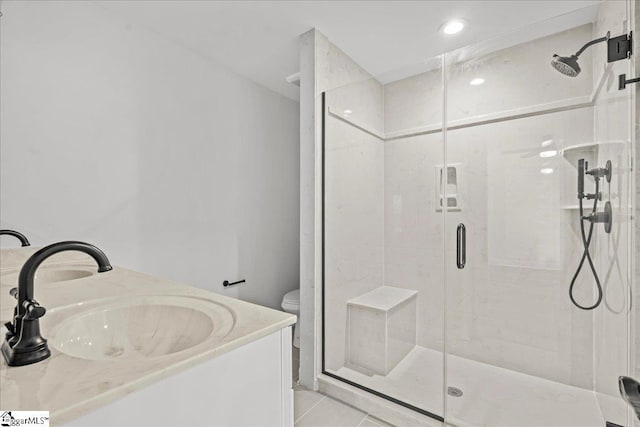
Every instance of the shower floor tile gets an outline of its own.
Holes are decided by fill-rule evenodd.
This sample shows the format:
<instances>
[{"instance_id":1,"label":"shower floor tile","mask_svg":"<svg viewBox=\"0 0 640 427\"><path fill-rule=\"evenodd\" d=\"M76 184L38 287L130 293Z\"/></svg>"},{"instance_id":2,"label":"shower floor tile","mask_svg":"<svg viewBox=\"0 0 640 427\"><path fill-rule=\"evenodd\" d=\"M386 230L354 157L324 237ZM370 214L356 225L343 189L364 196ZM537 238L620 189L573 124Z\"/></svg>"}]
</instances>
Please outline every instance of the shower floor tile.
<instances>
[{"instance_id":1,"label":"shower floor tile","mask_svg":"<svg viewBox=\"0 0 640 427\"><path fill-rule=\"evenodd\" d=\"M463 395L459 397L448 397L447 402L448 419L459 426L532 427L548 426L565 427L602 427L604 423L599 411L595 395L592 391L532 376L451 355L447 360L448 385L462 389ZM376 375L367 375L345 367L339 369L336 374L436 414L443 415L443 379L442 375L443 357L441 352L416 346L399 365L386 376Z\"/></svg>"}]
</instances>

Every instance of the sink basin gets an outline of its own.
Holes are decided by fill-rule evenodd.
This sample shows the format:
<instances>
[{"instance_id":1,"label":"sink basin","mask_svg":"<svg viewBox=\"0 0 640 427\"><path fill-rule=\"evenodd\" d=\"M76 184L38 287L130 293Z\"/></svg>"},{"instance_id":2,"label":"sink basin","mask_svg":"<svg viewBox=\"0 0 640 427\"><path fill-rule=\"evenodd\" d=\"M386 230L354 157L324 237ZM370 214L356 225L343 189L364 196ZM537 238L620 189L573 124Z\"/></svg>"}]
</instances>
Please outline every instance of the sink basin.
<instances>
[{"instance_id":1,"label":"sink basin","mask_svg":"<svg viewBox=\"0 0 640 427\"><path fill-rule=\"evenodd\" d=\"M36 295L39 295L41 285L46 285L70 283L79 279L87 278L97 274L97 267L92 266L74 265L55 265L49 266L43 265L36 272L35 281ZM3 272L0 276L0 317L5 321L9 320L16 304L16 300L9 296L9 290L18 286L19 269L14 269Z\"/></svg>"},{"instance_id":2,"label":"sink basin","mask_svg":"<svg viewBox=\"0 0 640 427\"><path fill-rule=\"evenodd\" d=\"M63 315L67 310L53 311L47 314L53 322L56 317L65 317L52 328L49 341L52 347L67 355L82 359L95 360L140 360L165 356L187 350L196 346L222 339L231 331L235 323L235 317L228 307L206 299L178 296L147 296L124 299L92 307L81 307L79 312L68 317Z\"/></svg>"},{"instance_id":3,"label":"sink basin","mask_svg":"<svg viewBox=\"0 0 640 427\"><path fill-rule=\"evenodd\" d=\"M41 266L36 272L35 281L36 285L49 283L70 281L89 277L97 273L97 268L92 266ZM0 281L3 287L15 287L18 283L19 269L3 273L0 277Z\"/></svg>"},{"instance_id":4,"label":"sink basin","mask_svg":"<svg viewBox=\"0 0 640 427\"><path fill-rule=\"evenodd\" d=\"M86 270L70 267L71 268L58 267L56 268L42 268L36 271L35 279L35 283L44 283L59 282L79 279L91 276L97 273L97 271Z\"/></svg>"}]
</instances>

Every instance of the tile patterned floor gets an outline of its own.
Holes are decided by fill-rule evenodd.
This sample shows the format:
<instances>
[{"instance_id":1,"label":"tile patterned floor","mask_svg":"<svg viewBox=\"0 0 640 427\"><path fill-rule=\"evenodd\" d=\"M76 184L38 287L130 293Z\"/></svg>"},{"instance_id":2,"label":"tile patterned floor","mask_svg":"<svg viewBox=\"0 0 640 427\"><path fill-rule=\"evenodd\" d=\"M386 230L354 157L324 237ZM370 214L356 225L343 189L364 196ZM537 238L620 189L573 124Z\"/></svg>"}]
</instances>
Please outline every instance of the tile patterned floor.
<instances>
[{"instance_id":1,"label":"tile patterned floor","mask_svg":"<svg viewBox=\"0 0 640 427\"><path fill-rule=\"evenodd\" d=\"M294 419L296 427L393 427L392 425L378 419L350 406L322 394L307 389L298 385L299 357L299 349L292 347L292 357L294 390Z\"/></svg>"},{"instance_id":2,"label":"tile patterned floor","mask_svg":"<svg viewBox=\"0 0 640 427\"><path fill-rule=\"evenodd\" d=\"M391 425L369 415L359 410L319 393L296 386L294 393L294 414L295 426L300 427L392 427Z\"/></svg>"}]
</instances>

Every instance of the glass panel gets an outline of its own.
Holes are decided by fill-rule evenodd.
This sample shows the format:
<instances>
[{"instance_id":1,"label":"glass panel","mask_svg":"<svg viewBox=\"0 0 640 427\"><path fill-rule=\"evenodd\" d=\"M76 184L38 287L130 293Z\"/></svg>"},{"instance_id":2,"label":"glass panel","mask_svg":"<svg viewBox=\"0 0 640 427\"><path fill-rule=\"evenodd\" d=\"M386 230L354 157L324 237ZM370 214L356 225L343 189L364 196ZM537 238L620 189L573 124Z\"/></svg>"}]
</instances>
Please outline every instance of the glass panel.
<instances>
[{"instance_id":1,"label":"glass panel","mask_svg":"<svg viewBox=\"0 0 640 427\"><path fill-rule=\"evenodd\" d=\"M607 65L606 42L590 47L578 58L582 72L573 78L551 67L552 54L571 55L586 43L611 31L611 37L627 33L626 2L607 2L524 29L513 35L446 54L446 95L447 101L446 164L458 165L456 197L460 208L446 216L446 383L453 388L446 401L446 420L457 425L526 426L603 426L606 421L629 426L628 412L616 389L618 376L628 373L629 255L629 215L630 91L617 91L617 75L628 70L629 60ZM577 195L578 160L587 160L589 169L603 167L609 159L613 165L612 180L599 179L598 213L610 202L613 212L612 233L607 233L603 224L595 224L589 249L604 292L602 303L592 310L582 310L570 302L569 287L584 251ZM598 300L597 284L587 261L578 275L572 295L579 305L590 306ZM463 270L455 265L457 224L465 223L467 261ZM587 175L584 181L585 192L594 193L595 180ZM590 215L594 200L585 200L584 215ZM587 235L590 222L584 221Z\"/></svg>"},{"instance_id":2,"label":"glass panel","mask_svg":"<svg viewBox=\"0 0 640 427\"><path fill-rule=\"evenodd\" d=\"M626 60L607 63L607 44L594 45L594 69L600 71L607 79L594 102L594 125L595 139L598 143L597 160L599 165L611 160L613 169L611 183L605 184L603 202L610 202L613 214L613 223L610 235L601 230L594 245L595 265L600 276L604 293L602 306L594 311L594 377L596 396L604 419L622 425L631 425L632 421L627 415L628 406L620 399L618 376L636 374L630 370L629 314L632 307L630 290L631 242L632 225L629 219L632 213L631 182L631 134L633 130L631 112L631 96L634 88L629 87L621 91L618 87L618 75L623 74L630 75L632 61ZM630 25L627 2L605 2L598 7L594 20L594 35L610 31L612 36L626 34L635 29Z\"/></svg>"},{"instance_id":3,"label":"glass panel","mask_svg":"<svg viewBox=\"0 0 640 427\"><path fill-rule=\"evenodd\" d=\"M443 185L442 84L441 59L426 64L423 74L384 84L373 79L325 92L324 125L324 322L323 371L329 375L370 391L430 416L441 418L444 412L443 381L443 327L444 311L443 230L445 212L440 207Z\"/></svg>"}]
</instances>

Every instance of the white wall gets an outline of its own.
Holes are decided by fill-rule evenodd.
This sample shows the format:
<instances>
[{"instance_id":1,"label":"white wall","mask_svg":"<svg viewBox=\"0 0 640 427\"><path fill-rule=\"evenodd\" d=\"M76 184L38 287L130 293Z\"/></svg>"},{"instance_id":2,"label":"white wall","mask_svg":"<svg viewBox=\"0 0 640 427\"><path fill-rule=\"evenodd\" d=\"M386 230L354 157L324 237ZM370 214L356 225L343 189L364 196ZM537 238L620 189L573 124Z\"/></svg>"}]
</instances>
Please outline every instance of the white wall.
<instances>
[{"instance_id":1,"label":"white wall","mask_svg":"<svg viewBox=\"0 0 640 427\"><path fill-rule=\"evenodd\" d=\"M300 166L300 261L301 325L300 380L301 384L309 388L317 389L316 377L320 371L321 329L320 315L321 303L321 236L322 231L321 208L322 181L321 168L321 119L322 115L321 100L322 92L354 83L371 79L371 75L363 69L317 30L313 29L301 35L300 40Z\"/></svg>"},{"instance_id":2,"label":"white wall","mask_svg":"<svg viewBox=\"0 0 640 427\"><path fill-rule=\"evenodd\" d=\"M298 286L298 181L298 105L161 36L88 2L3 2L1 36L1 227L21 230L37 245L76 238L101 246L113 263L278 308L283 293ZM246 279L249 283L224 291L222 280Z\"/></svg>"}]
</instances>

